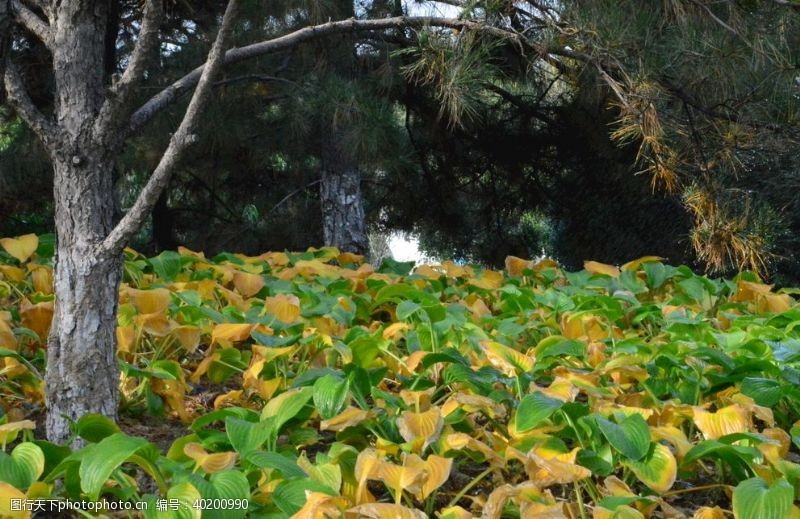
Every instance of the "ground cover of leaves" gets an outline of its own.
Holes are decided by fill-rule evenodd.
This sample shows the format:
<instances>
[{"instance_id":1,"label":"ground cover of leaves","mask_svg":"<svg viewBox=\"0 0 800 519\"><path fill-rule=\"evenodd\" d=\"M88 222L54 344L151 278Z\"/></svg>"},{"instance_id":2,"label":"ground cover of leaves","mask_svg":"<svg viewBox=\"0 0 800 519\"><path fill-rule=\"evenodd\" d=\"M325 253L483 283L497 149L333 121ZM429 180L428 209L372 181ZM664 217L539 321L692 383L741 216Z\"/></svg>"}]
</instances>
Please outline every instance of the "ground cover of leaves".
<instances>
[{"instance_id":1,"label":"ground cover of leaves","mask_svg":"<svg viewBox=\"0 0 800 519\"><path fill-rule=\"evenodd\" d=\"M734 279L712 279L648 256L619 267L588 261L581 272L566 272L553 261L508 258L503 272L453 263L418 266L387 260L377 270L357 256L326 247L301 253L273 252L254 257L225 253L213 258L182 248L149 258L127 250L117 332L122 398L120 425L90 414L73 425L86 446L75 450L46 442L40 433L47 335L53 310L51 235L0 239L0 515L27 517L28 513L10 511L10 498L57 498L155 502L171 498L178 509L140 511L146 517L192 517L545 518L723 517L780 519L800 514L794 503L800 486L800 369L800 311L790 290L776 291L747 272ZM201 510L205 498L226 509Z\"/></svg>"}]
</instances>

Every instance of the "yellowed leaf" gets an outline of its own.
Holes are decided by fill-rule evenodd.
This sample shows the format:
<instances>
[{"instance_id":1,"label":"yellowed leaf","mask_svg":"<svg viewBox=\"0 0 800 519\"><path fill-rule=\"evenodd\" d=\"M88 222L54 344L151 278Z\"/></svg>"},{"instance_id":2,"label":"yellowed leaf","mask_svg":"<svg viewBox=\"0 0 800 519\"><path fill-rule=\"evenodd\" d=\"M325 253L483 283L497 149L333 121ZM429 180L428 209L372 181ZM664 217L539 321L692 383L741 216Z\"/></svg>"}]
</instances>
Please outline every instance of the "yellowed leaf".
<instances>
[{"instance_id":1,"label":"yellowed leaf","mask_svg":"<svg viewBox=\"0 0 800 519\"><path fill-rule=\"evenodd\" d=\"M22 420L20 421L12 422L0 425L0 444L5 445L14 440L20 431L27 430L34 430L36 426L35 422L28 420Z\"/></svg>"},{"instance_id":2,"label":"yellowed leaf","mask_svg":"<svg viewBox=\"0 0 800 519\"><path fill-rule=\"evenodd\" d=\"M448 434L444 437L443 446L444 453L449 450L461 450L466 449L481 454L491 466L501 468L505 466L505 461L501 456L485 443L465 433L456 432Z\"/></svg>"},{"instance_id":3,"label":"yellowed leaf","mask_svg":"<svg viewBox=\"0 0 800 519\"><path fill-rule=\"evenodd\" d=\"M238 455L234 452L208 453L200 443L193 442L186 445L183 450L186 455L195 461L196 466L202 469L205 473L210 474L230 469L235 465Z\"/></svg>"},{"instance_id":4,"label":"yellowed leaf","mask_svg":"<svg viewBox=\"0 0 800 519\"><path fill-rule=\"evenodd\" d=\"M52 270L48 267L36 265L31 271L30 274L33 287L37 292L48 295L53 293L53 285Z\"/></svg>"},{"instance_id":5,"label":"yellowed leaf","mask_svg":"<svg viewBox=\"0 0 800 519\"><path fill-rule=\"evenodd\" d=\"M646 256L630 261L621 266L621 271L635 271L640 269L641 265L648 263L659 262L664 260L664 258L657 256Z\"/></svg>"},{"instance_id":6,"label":"yellowed leaf","mask_svg":"<svg viewBox=\"0 0 800 519\"><path fill-rule=\"evenodd\" d=\"M200 342L202 331L197 326L189 325L181 325L183 326L178 326L172 329L172 333L178 340L184 349L191 353L195 351Z\"/></svg>"},{"instance_id":7,"label":"yellowed leaf","mask_svg":"<svg viewBox=\"0 0 800 519\"><path fill-rule=\"evenodd\" d=\"M469 284L481 288L489 290L499 288L503 285L504 279L503 273L486 269L488 270L483 270L478 278L473 278L469 280Z\"/></svg>"},{"instance_id":8,"label":"yellowed leaf","mask_svg":"<svg viewBox=\"0 0 800 519\"><path fill-rule=\"evenodd\" d=\"M233 274L233 284L236 289L243 297L248 298L253 296L259 292L263 288L265 283L263 277L258 274L244 272L236 270Z\"/></svg>"},{"instance_id":9,"label":"yellowed leaf","mask_svg":"<svg viewBox=\"0 0 800 519\"><path fill-rule=\"evenodd\" d=\"M514 377L522 373L532 371L534 364L534 359L514 349L494 341L482 341L480 345L490 363L506 375L510 377Z\"/></svg>"},{"instance_id":10,"label":"yellowed leaf","mask_svg":"<svg viewBox=\"0 0 800 519\"><path fill-rule=\"evenodd\" d=\"M278 295L266 298L265 301L265 307L266 311L273 315L281 322L288 324L295 322L300 315L300 302L296 295L288 294L278 294Z\"/></svg>"},{"instance_id":11,"label":"yellowed leaf","mask_svg":"<svg viewBox=\"0 0 800 519\"><path fill-rule=\"evenodd\" d=\"M306 490L306 501L302 508L290 517L293 519L337 519L343 516L343 510L349 505L345 498L338 496L333 496L323 493Z\"/></svg>"},{"instance_id":12,"label":"yellowed leaf","mask_svg":"<svg viewBox=\"0 0 800 519\"><path fill-rule=\"evenodd\" d=\"M215 325L212 331L212 344L222 340L236 342L242 341L248 339L252 331L255 327L255 324L245 323L225 323Z\"/></svg>"},{"instance_id":13,"label":"yellowed leaf","mask_svg":"<svg viewBox=\"0 0 800 519\"><path fill-rule=\"evenodd\" d=\"M351 406L349 407L337 415L327 420L320 421L320 431L326 430L330 430L338 432L350 427L356 426L365 420L370 416L368 411Z\"/></svg>"},{"instance_id":14,"label":"yellowed leaf","mask_svg":"<svg viewBox=\"0 0 800 519\"><path fill-rule=\"evenodd\" d=\"M0 244L6 251L10 255L15 258L20 262L23 263L31 257L38 247L39 241L38 236L34 234L29 234L13 238L0 238Z\"/></svg>"},{"instance_id":15,"label":"yellowed leaf","mask_svg":"<svg viewBox=\"0 0 800 519\"><path fill-rule=\"evenodd\" d=\"M0 517L11 519L28 519L32 515L26 510L12 510L12 499L21 504L26 498L25 494L11 485L7 483L0 481Z\"/></svg>"},{"instance_id":16,"label":"yellowed leaf","mask_svg":"<svg viewBox=\"0 0 800 519\"><path fill-rule=\"evenodd\" d=\"M440 407L435 406L424 412L417 413L409 411L403 411L397 421L398 430L406 442L412 443L415 449L419 452L423 451L426 447L437 440L442 430L444 423Z\"/></svg>"},{"instance_id":17,"label":"yellowed leaf","mask_svg":"<svg viewBox=\"0 0 800 519\"><path fill-rule=\"evenodd\" d=\"M46 343L52 320L54 309L53 301L49 301L32 304L26 300L20 305L20 315L23 326L32 330L37 333L42 343Z\"/></svg>"},{"instance_id":18,"label":"yellowed leaf","mask_svg":"<svg viewBox=\"0 0 800 519\"><path fill-rule=\"evenodd\" d=\"M356 519L427 519L426 515L423 511L408 508L398 504L382 503L371 503L367 504L362 504L352 508L348 509L346 517Z\"/></svg>"},{"instance_id":19,"label":"yellowed leaf","mask_svg":"<svg viewBox=\"0 0 800 519\"><path fill-rule=\"evenodd\" d=\"M749 413L741 405L734 404L723 408L715 412L709 412L701 407L694 407L693 411L695 424L702 433L706 439L716 439L729 434L749 431L751 427L751 422Z\"/></svg>"},{"instance_id":20,"label":"yellowed leaf","mask_svg":"<svg viewBox=\"0 0 800 519\"><path fill-rule=\"evenodd\" d=\"M131 324L126 326L118 326L116 330L116 335L118 350L125 353L132 353L136 337L135 329Z\"/></svg>"},{"instance_id":21,"label":"yellowed leaf","mask_svg":"<svg viewBox=\"0 0 800 519\"><path fill-rule=\"evenodd\" d=\"M613 277L619 277L621 271L616 267L612 265L605 264L594 261L584 261L584 269L593 274L597 274L606 275Z\"/></svg>"},{"instance_id":22,"label":"yellowed leaf","mask_svg":"<svg viewBox=\"0 0 800 519\"><path fill-rule=\"evenodd\" d=\"M505 261L505 265L506 271L508 275L514 277L518 277L522 275L524 270L529 269L533 266L533 261L527 260L513 256L508 256Z\"/></svg>"},{"instance_id":23,"label":"yellowed leaf","mask_svg":"<svg viewBox=\"0 0 800 519\"><path fill-rule=\"evenodd\" d=\"M25 270L21 269L21 268L9 265L4 265L0 264L0 273L2 273L4 278L16 282L21 282L25 280L26 274Z\"/></svg>"},{"instance_id":24,"label":"yellowed leaf","mask_svg":"<svg viewBox=\"0 0 800 519\"><path fill-rule=\"evenodd\" d=\"M424 500L445 483L449 479L453 462L453 458L446 458L435 455L429 455L427 459L423 460L415 454L405 456L404 465L422 470L426 475L423 483L419 491L415 493L415 497L420 501Z\"/></svg>"},{"instance_id":25,"label":"yellowed leaf","mask_svg":"<svg viewBox=\"0 0 800 519\"><path fill-rule=\"evenodd\" d=\"M165 288L159 288L144 290L135 289L130 287L126 289L128 297L140 314L159 314L165 312L169 305L171 298L170 291Z\"/></svg>"},{"instance_id":26,"label":"yellowed leaf","mask_svg":"<svg viewBox=\"0 0 800 519\"><path fill-rule=\"evenodd\" d=\"M713 507L703 506L696 510L695 514L693 515L693 519L725 519L725 515L724 510L717 506Z\"/></svg>"}]
</instances>

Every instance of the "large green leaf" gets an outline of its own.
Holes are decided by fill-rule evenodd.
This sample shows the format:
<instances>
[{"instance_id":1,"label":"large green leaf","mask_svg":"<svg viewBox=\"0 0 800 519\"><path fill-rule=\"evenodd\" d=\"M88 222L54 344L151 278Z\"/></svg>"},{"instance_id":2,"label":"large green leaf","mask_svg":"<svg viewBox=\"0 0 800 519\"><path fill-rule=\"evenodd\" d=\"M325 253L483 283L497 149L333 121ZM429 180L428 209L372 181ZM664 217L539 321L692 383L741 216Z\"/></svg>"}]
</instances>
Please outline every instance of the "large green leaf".
<instances>
[{"instance_id":1,"label":"large green leaf","mask_svg":"<svg viewBox=\"0 0 800 519\"><path fill-rule=\"evenodd\" d=\"M520 403L516 413L516 427L518 432L525 432L534 428L550 416L563 405L563 401L548 396L540 392L535 392L524 397Z\"/></svg>"},{"instance_id":2,"label":"large green leaf","mask_svg":"<svg viewBox=\"0 0 800 519\"><path fill-rule=\"evenodd\" d=\"M99 443L88 446L81 462L79 472L81 489L93 500L97 500L102 488L113 472L116 469L138 451L149 444L145 439L128 436L122 433L117 433L103 439Z\"/></svg>"},{"instance_id":3,"label":"large green leaf","mask_svg":"<svg viewBox=\"0 0 800 519\"><path fill-rule=\"evenodd\" d=\"M108 436L121 431L115 422L107 417L97 414L88 414L81 417L75 424L75 432L82 438L90 442L96 443Z\"/></svg>"},{"instance_id":4,"label":"large green leaf","mask_svg":"<svg viewBox=\"0 0 800 519\"><path fill-rule=\"evenodd\" d=\"M328 374L316 380L313 387L313 398L314 404L322 419L327 420L340 413L344 408L347 403L349 390L349 384L347 379L343 379L332 374Z\"/></svg>"},{"instance_id":5,"label":"large green leaf","mask_svg":"<svg viewBox=\"0 0 800 519\"><path fill-rule=\"evenodd\" d=\"M30 442L25 442L16 446L10 456L4 452L0 452L0 481L4 481L21 490L26 490L43 473L45 465L45 457L41 448L35 444Z\"/></svg>"},{"instance_id":6,"label":"large green leaf","mask_svg":"<svg viewBox=\"0 0 800 519\"><path fill-rule=\"evenodd\" d=\"M651 440L649 427L641 415L635 413L624 418L618 423L614 423L600 416L595 417L600 430L612 446L619 452L628 458L635 461L641 460L649 452Z\"/></svg>"},{"instance_id":7,"label":"large green leaf","mask_svg":"<svg viewBox=\"0 0 800 519\"><path fill-rule=\"evenodd\" d=\"M228 417L225 421L227 435L230 440L232 447L243 456L249 452L260 447L266 442L270 435L269 422L259 422L255 423L237 418L233 417Z\"/></svg>"},{"instance_id":8,"label":"large green leaf","mask_svg":"<svg viewBox=\"0 0 800 519\"><path fill-rule=\"evenodd\" d=\"M732 503L733 512L736 519L784 519L790 516L790 512L794 501L794 489L790 483L784 479L779 479L770 486L762 478L756 477L739 483L733 492Z\"/></svg>"},{"instance_id":9,"label":"large green leaf","mask_svg":"<svg viewBox=\"0 0 800 519\"><path fill-rule=\"evenodd\" d=\"M261 415L261 420L271 419L271 425L270 430L273 435L277 435L285 423L294 418L311 399L314 391L312 387L302 387L288 390L280 395L270 400L263 409Z\"/></svg>"}]
</instances>

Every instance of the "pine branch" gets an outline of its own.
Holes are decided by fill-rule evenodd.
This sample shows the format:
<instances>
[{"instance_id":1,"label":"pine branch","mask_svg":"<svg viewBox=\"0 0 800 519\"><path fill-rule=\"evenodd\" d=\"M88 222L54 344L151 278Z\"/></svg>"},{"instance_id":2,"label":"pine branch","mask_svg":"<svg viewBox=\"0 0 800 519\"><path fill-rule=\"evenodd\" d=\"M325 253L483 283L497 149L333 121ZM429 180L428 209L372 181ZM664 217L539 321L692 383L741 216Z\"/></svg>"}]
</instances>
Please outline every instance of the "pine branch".
<instances>
[{"instance_id":1,"label":"pine branch","mask_svg":"<svg viewBox=\"0 0 800 519\"><path fill-rule=\"evenodd\" d=\"M17 21L44 43L47 48L51 48L52 44L52 32L49 25L37 15L18 0L11 0L11 4Z\"/></svg>"},{"instance_id":2,"label":"pine branch","mask_svg":"<svg viewBox=\"0 0 800 519\"><path fill-rule=\"evenodd\" d=\"M172 173L189 146L197 140L195 133L200 117L210 98L215 78L223 66L226 50L232 35L234 22L238 8L238 0L229 0L220 28L204 67L196 89L178 129L172 137L166 150L150 178L131 208L101 244L101 252L113 254L119 253L141 226L152 210L160 194L166 187Z\"/></svg>"},{"instance_id":3,"label":"pine branch","mask_svg":"<svg viewBox=\"0 0 800 519\"><path fill-rule=\"evenodd\" d=\"M48 148L51 148L51 144L56 142L58 138L58 133L55 124L42 113L34 104L27 92L22 79L15 65L9 61L6 64L4 82L8 100L11 105L27 124L37 135Z\"/></svg>"},{"instance_id":4,"label":"pine branch","mask_svg":"<svg viewBox=\"0 0 800 519\"><path fill-rule=\"evenodd\" d=\"M283 36L228 51L225 56L225 64L232 64L263 55L293 48L305 42L328 35L350 32L375 31L391 29L434 27L480 31L505 40L511 41L523 48L529 48L543 56L550 52L527 40L516 32L487 25L478 22L449 18L425 17L410 17L400 16L390 18L366 20L353 19L334 21L319 25L306 27ZM204 66L199 66L151 98L132 114L128 131L132 133L140 129L158 113L179 98L182 92L193 87L201 76ZM574 58L573 52L566 49L555 49L554 53Z\"/></svg>"},{"instance_id":5,"label":"pine branch","mask_svg":"<svg viewBox=\"0 0 800 519\"><path fill-rule=\"evenodd\" d=\"M112 85L95 123L94 131L96 138L102 140L101 145L108 145L113 140L118 138L120 128L126 121L133 109L131 105L134 91L143 79L148 65L154 60L159 49L159 31L163 16L163 0L147 0L144 11L137 43L131 56L129 64L120 79Z\"/></svg>"}]
</instances>

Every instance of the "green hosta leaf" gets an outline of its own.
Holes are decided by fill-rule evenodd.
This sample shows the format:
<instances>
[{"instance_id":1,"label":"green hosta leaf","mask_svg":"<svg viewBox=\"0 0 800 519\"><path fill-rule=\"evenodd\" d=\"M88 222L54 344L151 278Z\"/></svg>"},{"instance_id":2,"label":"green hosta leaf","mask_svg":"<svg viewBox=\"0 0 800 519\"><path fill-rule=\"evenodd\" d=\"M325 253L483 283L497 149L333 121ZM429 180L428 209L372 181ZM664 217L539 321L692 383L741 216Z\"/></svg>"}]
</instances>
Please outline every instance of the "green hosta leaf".
<instances>
[{"instance_id":1,"label":"green hosta leaf","mask_svg":"<svg viewBox=\"0 0 800 519\"><path fill-rule=\"evenodd\" d=\"M657 493L665 493L671 488L675 481L677 474L677 463L675 458L669 448L659 443L655 443L650 453L640 461L627 460L622 463L630 468L640 481Z\"/></svg>"},{"instance_id":2,"label":"green hosta leaf","mask_svg":"<svg viewBox=\"0 0 800 519\"><path fill-rule=\"evenodd\" d=\"M245 456L245 460L259 468L264 469L274 469L280 472L287 478L303 478L308 476L298 465L296 461L276 452L252 451Z\"/></svg>"},{"instance_id":3,"label":"green hosta leaf","mask_svg":"<svg viewBox=\"0 0 800 519\"><path fill-rule=\"evenodd\" d=\"M205 499L236 499L247 500L250 496L250 490L249 483L244 474L238 471L230 470L218 472L212 475L209 481L194 473L190 479L191 483ZM224 510L207 509L203 511L203 519L237 519L246 516L247 510L229 508Z\"/></svg>"},{"instance_id":4,"label":"green hosta leaf","mask_svg":"<svg viewBox=\"0 0 800 519\"><path fill-rule=\"evenodd\" d=\"M771 407L775 406L785 394L784 389L779 382L771 379L761 378L754 378L748 377L743 380L740 388L742 393L754 399L757 404L762 406Z\"/></svg>"},{"instance_id":5,"label":"green hosta leaf","mask_svg":"<svg viewBox=\"0 0 800 519\"><path fill-rule=\"evenodd\" d=\"M202 497L199 491L190 483L186 482L172 486L167 493L167 499L176 499L180 502L180 507L178 511L174 513L174 517L181 519L200 519L202 515L202 511L195 506L196 501Z\"/></svg>"},{"instance_id":6,"label":"green hosta leaf","mask_svg":"<svg viewBox=\"0 0 800 519\"><path fill-rule=\"evenodd\" d=\"M784 479L778 479L771 487L762 478L756 477L739 483L733 492L732 506L735 519L784 519L789 517L794 498L794 490L791 484Z\"/></svg>"},{"instance_id":7,"label":"green hosta leaf","mask_svg":"<svg viewBox=\"0 0 800 519\"><path fill-rule=\"evenodd\" d=\"M314 391L312 387L305 387L301 388L291 389L272 399L266 404L261 414L261 420L272 418L271 434L277 435L283 425L296 416L311 399Z\"/></svg>"},{"instance_id":8,"label":"green hosta leaf","mask_svg":"<svg viewBox=\"0 0 800 519\"><path fill-rule=\"evenodd\" d=\"M33 443L29 442L25 442L16 446L10 455L0 451L0 481L5 481L20 490L26 490L43 473L45 465L45 457L41 448Z\"/></svg>"},{"instance_id":9,"label":"green hosta leaf","mask_svg":"<svg viewBox=\"0 0 800 519\"><path fill-rule=\"evenodd\" d=\"M90 442L96 443L113 434L121 432L116 423L107 417L97 414L88 414L83 416L76 422L75 431L80 437Z\"/></svg>"},{"instance_id":10,"label":"green hosta leaf","mask_svg":"<svg viewBox=\"0 0 800 519\"><path fill-rule=\"evenodd\" d=\"M181 255L174 251L165 251L158 255L148 260L154 271L162 280L169 281L173 281L180 272L181 270Z\"/></svg>"},{"instance_id":11,"label":"green hosta leaf","mask_svg":"<svg viewBox=\"0 0 800 519\"><path fill-rule=\"evenodd\" d=\"M232 447L239 453L244 456L249 452L258 449L266 442L270 435L269 422L261 422L255 423L233 417L228 417L225 421L227 435L230 440Z\"/></svg>"},{"instance_id":12,"label":"green hosta leaf","mask_svg":"<svg viewBox=\"0 0 800 519\"><path fill-rule=\"evenodd\" d=\"M329 419L339 414L344 408L348 400L349 384L346 379L342 379L332 374L328 374L320 378L314 383L313 390L313 398L314 404L321 417L325 420Z\"/></svg>"},{"instance_id":13,"label":"green hosta leaf","mask_svg":"<svg viewBox=\"0 0 800 519\"><path fill-rule=\"evenodd\" d=\"M141 438L130 437L121 433L117 433L103 439L99 443L88 446L81 462L79 472L81 489L93 500L97 500L103 486L109 478L113 471L139 450L148 445L147 441Z\"/></svg>"},{"instance_id":14,"label":"green hosta leaf","mask_svg":"<svg viewBox=\"0 0 800 519\"><path fill-rule=\"evenodd\" d=\"M612 422L600 416L596 417L599 428L611 445L619 452L628 458L635 461L641 460L649 452L651 440L649 427L640 414L634 413L620 421L618 424Z\"/></svg>"},{"instance_id":15,"label":"green hosta leaf","mask_svg":"<svg viewBox=\"0 0 800 519\"><path fill-rule=\"evenodd\" d=\"M536 392L525 396L520 403L516 413L516 427L518 432L525 432L534 428L550 416L563 405L563 401L547 396L540 392Z\"/></svg>"}]
</instances>

